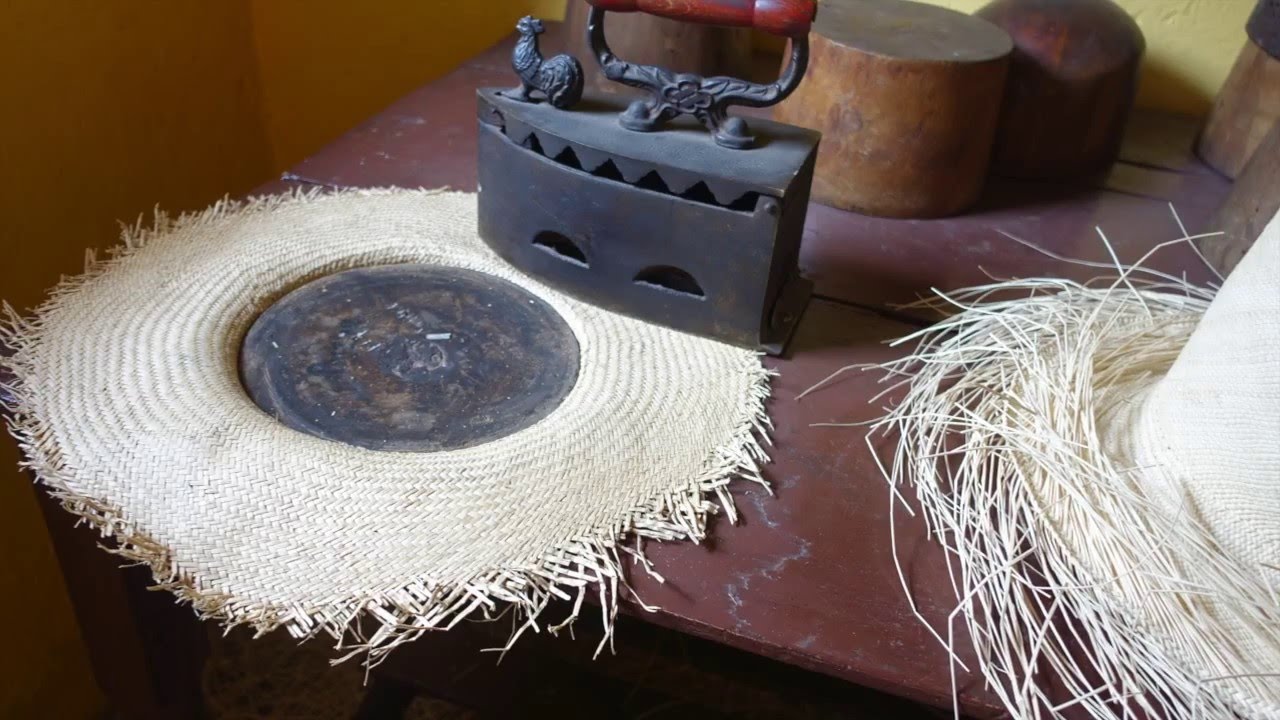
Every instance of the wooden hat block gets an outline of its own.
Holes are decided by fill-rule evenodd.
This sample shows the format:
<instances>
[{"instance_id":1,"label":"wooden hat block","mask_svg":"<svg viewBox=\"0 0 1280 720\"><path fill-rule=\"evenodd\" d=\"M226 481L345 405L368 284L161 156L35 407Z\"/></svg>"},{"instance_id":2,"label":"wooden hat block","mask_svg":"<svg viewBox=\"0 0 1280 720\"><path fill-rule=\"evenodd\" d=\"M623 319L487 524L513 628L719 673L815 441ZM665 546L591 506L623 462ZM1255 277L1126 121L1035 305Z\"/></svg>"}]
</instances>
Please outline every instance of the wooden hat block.
<instances>
[{"instance_id":1,"label":"wooden hat block","mask_svg":"<svg viewBox=\"0 0 1280 720\"><path fill-rule=\"evenodd\" d=\"M901 0L829 0L821 4L811 40L811 63L807 79L791 97L774 110L778 120L819 130L825 135L818 156L813 195L821 204L872 215L919 218L947 216L965 209L978 198L986 176L1013 44L1008 34L987 21L931 5Z\"/></svg>"},{"instance_id":2,"label":"wooden hat block","mask_svg":"<svg viewBox=\"0 0 1280 720\"><path fill-rule=\"evenodd\" d=\"M1235 179L1240 174L1273 125L1280 119L1280 0L1260 0L1246 27L1248 38L1216 99L1196 147L1197 154L1209 165L1226 176Z\"/></svg>"},{"instance_id":3,"label":"wooden hat block","mask_svg":"<svg viewBox=\"0 0 1280 720\"><path fill-rule=\"evenodd\" d=\"M1128 117L1135 99L1141 58L1146 44L1138 24L1112 0L994 0L975 14L1008 31L1015 45L1001 118L993 152L992 173L1016 178L1047 179L1076 177L1106 170L1118 156Z\"/></svg>"},{"instance_id":4,"label":"wooden hat block","mask_svg":"<svg viewBox=\"0 0 1280 720\"><path fill-rule=\"evenodd\" d=\"M1280 209L1280 122L1276 122L1254 151L1235 181L1230 193L1205 227L1208 231L1223 233L1218 236L1205 238L1200 244L1201 251L1210 264L1224 276L1229 275Z\"/></svg>"}]
</instances>

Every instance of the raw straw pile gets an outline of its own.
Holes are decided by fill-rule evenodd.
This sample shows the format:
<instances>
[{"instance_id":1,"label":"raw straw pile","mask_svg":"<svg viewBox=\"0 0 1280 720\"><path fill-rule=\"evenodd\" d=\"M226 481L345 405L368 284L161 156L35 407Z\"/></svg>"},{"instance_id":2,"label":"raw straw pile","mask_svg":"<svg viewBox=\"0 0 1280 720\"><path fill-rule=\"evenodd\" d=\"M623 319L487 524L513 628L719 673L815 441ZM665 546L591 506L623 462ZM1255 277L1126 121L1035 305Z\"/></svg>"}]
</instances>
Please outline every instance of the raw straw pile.
<instances>
[{"instance_id":1,"label":"raw straw pile","mask_svg":"<svg viewBox=\"0 0 1280 720\"><path fill-rule=\"evenodd\" d=\"M929 304L956 314L898 343L915 346L909 356L881 367L899 400L871 430L897 438L896 452L881 465L897 496L913 491L933 534L952 556L952 580L958 600L950 626L933 630L949 648L962 622L978 652L979 670L1015 717L1280 718L1280 316L1280 220L1275 220L1220 291L1190 286L1180 279L1135 266L1106 281L1083 284L1059 279L1032 279L998 283L939 296Z\"/></svg>"}]
</instances>

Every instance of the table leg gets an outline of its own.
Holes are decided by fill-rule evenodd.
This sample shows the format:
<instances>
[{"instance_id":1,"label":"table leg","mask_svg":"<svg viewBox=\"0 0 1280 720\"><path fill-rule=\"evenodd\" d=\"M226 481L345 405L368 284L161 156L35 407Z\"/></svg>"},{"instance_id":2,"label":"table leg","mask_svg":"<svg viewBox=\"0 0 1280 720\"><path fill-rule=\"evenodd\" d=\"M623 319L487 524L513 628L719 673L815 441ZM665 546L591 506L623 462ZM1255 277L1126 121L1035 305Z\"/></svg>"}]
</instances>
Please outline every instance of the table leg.
<instances>
[{"instance_id":1,"label":"table leg","mask_svg":"<svg viewBox=\"0 0 1280 720\"><path fill-rule=\"evenodd\" d=\"M148 567L119 568L122 560L106 553L97 546L102 540L88 527L74 527L76 520L42 489L37 494L98 684L116 715L133 720L170 720L177 718L197 720L203 717L202 672L208 649L206 633L189 607L178 605L173 594L148 590L153 581Z\"/></svg>"},{"instance_id":2,"label":"table leg","mask_svg":"<svg viewBox=\"0 0 1280 720\"><path fill-rule=\"evenodd\" d=\"M411 685L391 678L375 678L367 691L359 707L354 715L352 720L402 720L417 694L417 690Z\"/></svg>"}]
</instances>

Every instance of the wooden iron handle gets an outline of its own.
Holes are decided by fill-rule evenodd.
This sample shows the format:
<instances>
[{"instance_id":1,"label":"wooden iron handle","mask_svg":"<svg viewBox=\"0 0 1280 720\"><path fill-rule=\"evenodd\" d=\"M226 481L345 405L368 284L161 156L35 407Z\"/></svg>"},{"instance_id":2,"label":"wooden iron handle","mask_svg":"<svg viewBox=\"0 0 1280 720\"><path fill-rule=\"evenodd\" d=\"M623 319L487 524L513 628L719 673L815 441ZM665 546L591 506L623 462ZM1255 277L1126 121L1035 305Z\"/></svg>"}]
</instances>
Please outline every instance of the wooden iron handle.
<instances>
[{"instance_id":1,"label":"wooden iron handle","mask_svg":"<svg viewBox=\"0 0 1280 720\"><path fill-rule=\"evenodd\" d=\"M775 35L793 38L806 36L816 16L817 7L815 0L586 0L594 7L611 12L639 12L686 22L727 26L753 28Z\"/></svg>"}]
</instances>

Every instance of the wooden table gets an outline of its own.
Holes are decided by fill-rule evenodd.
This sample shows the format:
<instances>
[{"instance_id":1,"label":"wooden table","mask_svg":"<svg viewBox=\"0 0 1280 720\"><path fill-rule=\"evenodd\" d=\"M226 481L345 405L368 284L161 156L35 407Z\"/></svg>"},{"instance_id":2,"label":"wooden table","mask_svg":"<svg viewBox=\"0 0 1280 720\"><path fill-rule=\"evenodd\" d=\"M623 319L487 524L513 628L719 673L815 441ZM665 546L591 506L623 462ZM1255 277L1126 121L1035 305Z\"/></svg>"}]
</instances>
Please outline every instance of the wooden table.
<instances>
[{"instance_id":1,"label":"wooden table","mask_svg":"<svg viewBox=\"0 0 1280 720\"><path fill-rule=\"evenodd\" d=\"M951 708L952 685L949 656L910 610L890 544L889 523L897 523L898 553L907 588L923 618L944 631L955 602L941 549L926 538L921 521L895 508L859 429L812 427L815 422L869 420L881 411L867 400L879 390L873 375L853 373L799 402L796 396L841 366L888 360L896 354L883 343L918 327L922 318L892 306L930 292L985 282L993 276L1055 275L1085 279L1105 272L1054 259L1005 238L1003 230L1063 256L1094 260L1108 258L1093 228L1100 225L1123 262L1138 259L1157 242L1180 236L1167 203L1173 202L1193 233L1224 198L1228 184L1196 162L1189 152L1193 124L1172 117L1137 116L1121 162L1106 179L1078 184L991 182L978 209L957 219L921 221L880 220L813 206L806 231L801 265L816 282L817 297L806 313L788 357L768 361L778 374L770 409L776 427L772 465L765 471L777 497L745 484L734 492L743 519L738 526L715 520L706 545L652 543L648 553L668 582L660 585L639 571L630 579L642 599L662 609L654 614L636 612L647 622L935 707ZM400 186L475 190L476 152L475 88L512 84L508 42L476 57L447 76L408 95L261 190L276 191L299 185L338 187ZM1001 707L979 678L957 670L956 695L965 714L998 716ZM105 642L102 609L83 610L93 592L68 573L89 642ZM1175 248L1158 255L1153 265L1203 281L1210 277L1187 248ZM438 640L431 636L393 655L385 670L406 679ZM121 671L99 663L100 675ZM84 540L63 538L61 549Z\"/></svg>"}]
</instances>

